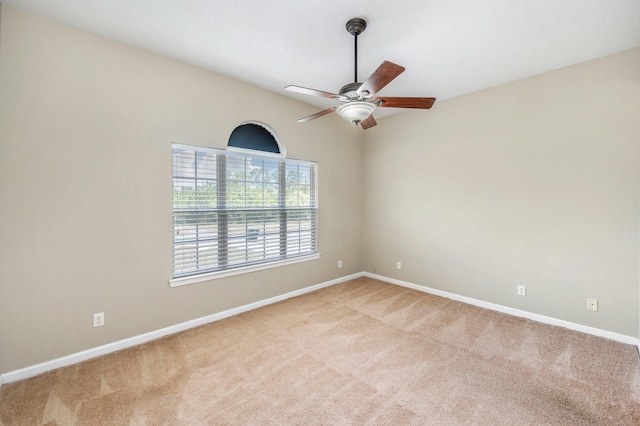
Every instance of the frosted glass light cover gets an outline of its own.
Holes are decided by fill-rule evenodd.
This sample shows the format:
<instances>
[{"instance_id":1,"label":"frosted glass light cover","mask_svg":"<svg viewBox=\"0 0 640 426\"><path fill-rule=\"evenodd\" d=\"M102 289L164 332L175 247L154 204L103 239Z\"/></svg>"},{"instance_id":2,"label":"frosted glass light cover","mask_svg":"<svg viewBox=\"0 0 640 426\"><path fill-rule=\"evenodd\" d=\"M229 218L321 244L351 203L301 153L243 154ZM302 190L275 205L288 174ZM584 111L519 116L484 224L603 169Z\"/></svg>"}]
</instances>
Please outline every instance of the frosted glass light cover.
<instances>
[{"instance_id":1,"label":"frosted glass light cover","mask_svg":"<svg viewBox=\"0 0 640 426\"><path fill-rule=\"evenodd\" d=\"M362 101L358 101L354 102L350 102L346 104L341 106L337 109L337 113L344 119L353 123L357 124L368 117L375 109L375 105L371 103Z\"/></svg>"}]
</instances>

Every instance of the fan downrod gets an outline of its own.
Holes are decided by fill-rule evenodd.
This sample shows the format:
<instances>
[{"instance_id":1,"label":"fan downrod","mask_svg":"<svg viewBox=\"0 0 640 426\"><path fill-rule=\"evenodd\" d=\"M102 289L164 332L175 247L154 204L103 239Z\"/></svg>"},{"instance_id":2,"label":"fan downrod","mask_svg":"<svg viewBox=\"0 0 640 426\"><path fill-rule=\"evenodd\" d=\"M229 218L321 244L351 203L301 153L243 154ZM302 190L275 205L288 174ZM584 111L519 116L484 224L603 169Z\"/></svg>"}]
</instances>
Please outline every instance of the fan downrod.
<instances>
[{"instance_id":1,"label":"fan downrod","mask_svg":"<svg viewBox=\"0 0 640 426\"><path fill-rule=\"evenodd\" d=\"M347 31L354 36L354 83L358 81L357 55L357 45L358 35L362 33L366 28L367 23L364 19L360 18L352 18L347 22L346 27Z\"/></svg>"}]
</instances>

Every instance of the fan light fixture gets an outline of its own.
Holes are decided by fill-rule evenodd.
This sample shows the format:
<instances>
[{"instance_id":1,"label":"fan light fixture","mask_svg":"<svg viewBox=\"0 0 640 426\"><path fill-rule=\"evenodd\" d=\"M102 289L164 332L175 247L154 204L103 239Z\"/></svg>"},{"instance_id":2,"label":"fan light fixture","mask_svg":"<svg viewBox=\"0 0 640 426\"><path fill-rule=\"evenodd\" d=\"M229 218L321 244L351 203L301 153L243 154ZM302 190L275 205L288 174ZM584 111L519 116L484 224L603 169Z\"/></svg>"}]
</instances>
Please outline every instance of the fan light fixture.
<instances>
[{"instance_id":1,"label":"fan light fixture","mask_svg":"<svg viewBox=\"0 0 640 426\"><path fill-rule=\"evenodd\" d=\"M371 115L375 109L375 105L369 102L361 101L356 101L347 103L337 108L337 113L344 119L348 121L357 125Z\"/></svg>"}]
</instances>

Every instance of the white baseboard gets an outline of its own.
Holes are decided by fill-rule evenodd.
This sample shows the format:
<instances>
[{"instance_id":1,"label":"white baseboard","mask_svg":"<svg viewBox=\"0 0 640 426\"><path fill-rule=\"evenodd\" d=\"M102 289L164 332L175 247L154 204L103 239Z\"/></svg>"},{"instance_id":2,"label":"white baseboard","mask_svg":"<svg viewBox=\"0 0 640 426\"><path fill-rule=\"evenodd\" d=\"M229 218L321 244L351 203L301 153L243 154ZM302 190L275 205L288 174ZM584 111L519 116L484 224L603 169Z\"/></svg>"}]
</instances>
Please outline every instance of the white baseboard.
<instances>
[{"instance_id":1,"label":"white baseboard","mask_svg":"<svg viewBox=\"0 0 640 426\"><path fill-rule=\"evenodd\" d=\"M29 378L48 371L74 364L134 346L172 334L193 328L281 301L364 276L420 291L488 309L528 319L547 324L554 325L581 332L636 346L640 350L640 339L591 327L483 301L452 293L423 286L367 272L360 272L273 297L192 320L87 350L0 375L0 389L3 383L9 383Z\"/></svg>"},{"instance_id":2,"label":"white baseboard","mask_svg":"<svg viewBox=\"0 0 640 426\"><path fill-rule=\"evenodd\" d=\"M364 273L358 273L339 278L280 295L206 316L122 340L80 352L0 375L0 387L5 383L9 383L29 378L48 371L77 363L137 345L169 335L223 319L294 297L357 278L362 277Z\"/></svg>"},{"instance_id":3,"label":"white baseboard","mask_svg":"<svg viewBox=\"0 0 640 426\"><path fill-rule=\"evenodd\" d=\"M364 272L363 276L376 279L401 286L465 303L519 317L525 318L542 323L558 326L577 331L605 338L619 342L636 346L640 349L640 340L637 338L575 323L529 312L463 296L457 294L435 289L399 280L371 273Z\"/></svg>"}]
</instances>

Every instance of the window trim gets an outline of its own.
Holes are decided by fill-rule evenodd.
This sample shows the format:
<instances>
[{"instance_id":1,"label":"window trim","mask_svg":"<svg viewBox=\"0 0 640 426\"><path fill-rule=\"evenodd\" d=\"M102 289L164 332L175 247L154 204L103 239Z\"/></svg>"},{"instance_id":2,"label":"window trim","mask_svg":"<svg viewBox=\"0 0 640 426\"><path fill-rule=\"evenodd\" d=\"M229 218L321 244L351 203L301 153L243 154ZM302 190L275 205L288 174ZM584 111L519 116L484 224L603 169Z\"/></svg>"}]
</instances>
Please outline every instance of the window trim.
<instances>
[{"instance_id":1,"label":"window trim","mask_svg":"<svg viewBox=\"0 0 640 426\"><path fill-rule=\"evenodd\" d=\"M170 287L176 287L249 273L288 265L298 263L320 259L318 223L319 199L316 197L315 206L316 215L315 222L315 229L316 251L312 253L299 255L286 258L280 258L260 263L234 267L230 268L184 276L176 277L172 277L169 281ZM286 158L283 154L278 154L233 147L227 147L226 150L222 150L215 148L196 145L177 143L171 143L173 153L173 148L186 149L198 149L206 151L225 151L242 155L253 155L265 157L278 158L287 162L315 163L311 161L291 159ZM317 190L318 171L316 167L316 190ZM276 137L276 140L281 148L282 147L279 142Z\"/></svg>"},{"instance_id":2,"label":"window trim","mask_svg":"<svg viewBox=\"0 0 640 426\"><path fill-rule=\"evenodd\" d=\"M170 287L176 287L206 281L229 277L273 268L287 265L319 259L322 253L318 252L313 254L289 258L290 259L277 260L260 264L242 267L237 267L232 269L217 271L182 277L174 278L169 280Z\"/></svg>"},{"instance_id":3,"label":"window trim","mask_svg":"<svg viewBox=\"0 0 640 426\"><path fill-rule=\"evenodd\" d=\"M226 149L227 152L233 152L245 155L259 155L265 157L278 158L287 160L282 154L278 154L264 151L257 151L249 149L230 146L229 145ZM179 145L182 146L188 146L186 145ZM180 144L173 145L176 146Z\"/></svg>"}]
</instances>

